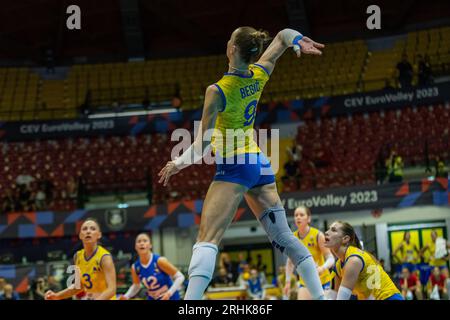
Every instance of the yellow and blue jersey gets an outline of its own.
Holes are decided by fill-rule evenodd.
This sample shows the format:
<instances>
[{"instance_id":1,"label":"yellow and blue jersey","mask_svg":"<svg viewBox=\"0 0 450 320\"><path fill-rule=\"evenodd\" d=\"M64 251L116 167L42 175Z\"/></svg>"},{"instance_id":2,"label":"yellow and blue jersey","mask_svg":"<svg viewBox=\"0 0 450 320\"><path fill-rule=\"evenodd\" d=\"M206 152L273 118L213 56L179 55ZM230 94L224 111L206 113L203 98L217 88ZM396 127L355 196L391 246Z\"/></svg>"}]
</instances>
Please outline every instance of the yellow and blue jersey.
<instances>
[{"instance_id":1,"label":"yellow and blue jersey","mask_svg":"<svg viewBox=\"0 0 450 320\"><path fill-rule=\"evenodd\" d=\"M429 260L429 265L435 267L443 267L447 265L447 263L445 259L440 258L436 258L436 246L435 242L431 242L429 245L429 249L431 254Z\"/></svg>"},{"instance_id":2,"label":"yellow and blue jersey","mask_svg":"<svg viewBox=\"0 0 450 320\"><path fill-rule=\"evenodd\" d=\"M223 109L217 116L213 137L211 142L214 153L226 158L248 153L257 153L261 152L253 137L253 128L256 116L257 105L262 93L264 87L269 79L269 73L264 67L258 64L249 65L250 75L241 75L230 73L226 73L215 85L218 89L222 98L223 105ZM227 130L233 130L227 135Z\"/></svg>"},{"instance_id":3,"label":"yellow and blue jersey","mask_svg":"<svg viewBox=\"0 0 450 320\"><path fill-rule=\"evenodd\" d=\"M298 230L294 232L295 237L297 237L309 251L312 255L313 259L318 267L324 264L325 260L319 246L318 239L320 232L318 229L311 227L310 226L308 234L303 238L300 237ZM329 270L325 270L320 276L321 284L324 285L330 283L331 279L331 275ZM305 286L304 282L300 276L299 283L301 286Z\"/></svg>"},{"instance_id":4,"label":"yellow and blue jersey","mask_svg":"<svg viewBox=\"0 0 450 320\"><path fill-rule=\"evenodd\" d=\"M412 243L408 243L404 240L403 245L401 251L401 255L402 262L414 264L419 262L419 258L416 249L416 245Z\"/></svg>"},{"instance_id":5,"label":"yellow and blue jersey","mask_svg":"<svg viewBox=\"0 0 450 320\"><path fill-rule=\"evenodd\" d=\"M352 293L357 294L358 300L365 300L369 299L382 300L386 300L400 294L400 292L382 267L371 255L364 251L353 246L349 246L346 251L344 261L338 259L335 264L333 271L336 276L342 279L345 272L345 264L350 257L357 257L362 260L363 265Z\"/></svg>"},{"instance_id":6,"label":"yellow and blue jersey","mask_svg":"<svg viewBox=\"0 0 450 320\"><path fill-rule=\"evenodd\" d=\"M84 249L77 251L75 258L76 265L79 269L80 273L80 278L81 286L87 294L89 298L94 298L99 295L107 289L107 285L103 269L102 268L102 258L108 255L111 256L110 252L101 246L97 246L95 251L91 257L86 257Z\"/></svg>"}]
</instances>

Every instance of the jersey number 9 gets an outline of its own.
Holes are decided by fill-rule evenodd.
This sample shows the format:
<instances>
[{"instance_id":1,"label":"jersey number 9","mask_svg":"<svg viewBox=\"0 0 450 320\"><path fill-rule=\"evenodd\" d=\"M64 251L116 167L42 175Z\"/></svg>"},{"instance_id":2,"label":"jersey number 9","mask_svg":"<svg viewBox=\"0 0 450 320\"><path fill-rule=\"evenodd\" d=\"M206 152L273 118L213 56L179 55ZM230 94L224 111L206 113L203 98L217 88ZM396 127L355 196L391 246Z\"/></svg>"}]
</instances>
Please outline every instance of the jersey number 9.
<instances>
[{"instance_id":1,"label":"jersey number 9","mask_svg":"<svg viewBox=\"0 0 450 320\"><path fill-rule=\"evenodd\" d=\"M256 117L256 112L257 100L252 100L247 106L245 110L245 114L244 114L246 121L244 122L244 126L247 126L252 125Z\"/></svg>"}]
</instances>

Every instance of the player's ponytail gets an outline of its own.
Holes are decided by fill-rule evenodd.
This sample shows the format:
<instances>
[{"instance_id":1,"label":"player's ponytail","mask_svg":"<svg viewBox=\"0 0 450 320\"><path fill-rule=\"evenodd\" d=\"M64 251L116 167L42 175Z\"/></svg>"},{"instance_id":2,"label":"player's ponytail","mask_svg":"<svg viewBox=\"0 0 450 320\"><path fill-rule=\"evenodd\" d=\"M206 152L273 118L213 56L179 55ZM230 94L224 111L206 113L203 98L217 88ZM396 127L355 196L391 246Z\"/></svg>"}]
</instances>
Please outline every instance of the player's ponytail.
<instances>
[{"instance_id":1,"label":"player's ponytail","mask_svg":"<svg viewBox=\"0 0 450 320\"><path fill-rule=\"evenodd\" d=\"M235 42L239 48L241 57L248 64L256 62L263 52L266 46L271 39L267 31L257 30L251 27L240 27L236 35Z\"/></svg>"},{"instance_id":2,"label":"player's ponytail","mask_svg":"<svg viewBox=\"0 0 450 320\"><path fill-rule=\"evenodd\" d=\"M354 229L349 223L341 221L339 221L337 222L341 225L341 229L344 236L348 236L350 237L350 241L347 243L350 245L359 248L357 249L362 249L361 243Z\"/></svg>"}]
</instances>

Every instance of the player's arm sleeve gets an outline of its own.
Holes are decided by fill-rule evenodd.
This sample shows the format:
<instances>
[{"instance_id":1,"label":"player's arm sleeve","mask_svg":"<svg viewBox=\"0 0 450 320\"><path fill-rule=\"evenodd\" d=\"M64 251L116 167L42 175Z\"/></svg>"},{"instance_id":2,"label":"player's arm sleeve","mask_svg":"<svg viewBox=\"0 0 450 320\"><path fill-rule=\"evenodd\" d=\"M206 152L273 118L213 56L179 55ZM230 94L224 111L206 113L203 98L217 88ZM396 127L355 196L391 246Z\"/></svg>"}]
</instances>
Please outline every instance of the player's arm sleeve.
<instances>
[{"instance_id":1,"label":"player's arm sleeve","mask_svg":"<svg viewBox=\"0 0 450 320\"><path fill-rule=\"evenodd\" d=\"M201 160L205 154L209 151L213 130L219 111L223 109L223 101L218 88L212 85L207 88L205 95L205 99L202 117L197 135L192 145L179 157L174 160L175 165L180 169L188 167L188 166Z\"/></svg>"},{"instance_id":2,"label":"player's arm sleeve","mask_svg":"<svg viewBox=\"0 0 450 320\"><path fill-rule=\"evenodd\" d=\"M131 271L133 282L132 284L124 296L128 299L130 299L137 295L139 292L141 288L138 276L137 275L134 266L132 264Z\"/></svg>"},{"instance_id":3,"label":"player's arm sleeve","mask_svg":"<svg viewBox=\"0 0 450 320\"><path fill-rule=\"evenodd\" d=\"M180 271L176 271L178 272L172 277L173 279L173 283L171 287L169 289L170 294L172 295L180 288L183 283L185 279L185 277Z\"/></svg>"},{"instance_id":4,"label":"player's arm sleeve","mask_svg":"<svg viewBox=\"0 0 450 320\"><path fill-rule=\"evenodd\" d=\"M183 283L185 279L185 276L173 265L164 257L160 257L157 263L158 265L161 269L163 271L167 274L172 277L173 281L172 285L169 289L170 294L172 295L180 288Z\"/></svg>"},{"instance_id":5,"label":"player's arm sleeve","mask_svg":"<svg viewBox=\"0 0 450 320\"><path fill-rule=\"evenodd\" d=\"M269 75L273 72L276 62L281 56L285 51L288 47L294 47L294 40L298 37L302 37L301 33L295 30L291 29L284 29L278 33L272 41L261 57L256 64L262 65L268 71Z\"/></svg>"}]
</instances>

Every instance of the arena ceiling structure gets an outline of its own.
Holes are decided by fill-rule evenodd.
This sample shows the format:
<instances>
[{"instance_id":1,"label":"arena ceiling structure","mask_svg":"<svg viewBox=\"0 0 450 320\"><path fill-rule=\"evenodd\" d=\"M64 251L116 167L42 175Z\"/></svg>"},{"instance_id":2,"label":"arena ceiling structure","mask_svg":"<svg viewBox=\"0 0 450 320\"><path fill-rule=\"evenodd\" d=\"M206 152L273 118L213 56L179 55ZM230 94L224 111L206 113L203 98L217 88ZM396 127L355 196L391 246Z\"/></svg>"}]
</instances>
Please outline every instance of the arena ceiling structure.
<instances>
[{"instance_id":1,"label":"arena ceiling structure","mask_svg":"<svg viewBox=\"0 0 450 320\"><path fill-rule=\"evenodd\" d=\"M52 49L57 64L61 65L79 62L118 61L137 56L148 58L189 56L215 54L224 52L224 45L235 28L243 24L265 29L273 35L282 28L288 27L297 28L317 39L328 42L388 35L410 31L423 25L429 27L448 23L449 1L441 0L426 2L412 0L390 1L375 1L382 11L382 30L369 31L364 27L368 15L365 10L373 1L359 0L250 0L246 1L230 0L222 4L204 0L98 0L94 1L84 0L25 0L16 2L3 2L0 14L0 63L18 65L42 65L46 50ZM66 26L67 7L74 4L81 8L81 30L68 30Z\"/></svg>"}]
</instances>

